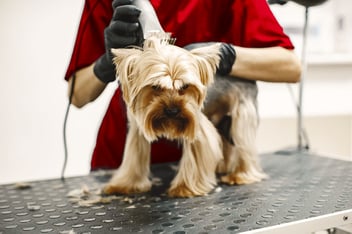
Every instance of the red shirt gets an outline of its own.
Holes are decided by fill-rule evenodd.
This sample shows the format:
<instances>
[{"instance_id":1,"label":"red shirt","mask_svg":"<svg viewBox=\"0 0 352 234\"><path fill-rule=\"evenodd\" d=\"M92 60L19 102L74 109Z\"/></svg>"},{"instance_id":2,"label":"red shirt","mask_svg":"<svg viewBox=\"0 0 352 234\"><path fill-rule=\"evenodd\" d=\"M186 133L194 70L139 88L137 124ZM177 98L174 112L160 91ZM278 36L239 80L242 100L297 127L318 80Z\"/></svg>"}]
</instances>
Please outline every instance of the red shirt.
<instances>
[{"instance_id":1,"label":"red shirt","mask_svg":"<svg viewBox=\"0 0 352 234\"><path fill-rule=\"evenodd\" d=\"M276 46L293 49L292 43L276 20L265 0L223 0L219 1L213 0L150 0L158 16L160 22L166 32L171 32L176 39L176 45L181 46L196 42L221 41L244 47L251 47L256 48ZM86 0L71 60L65 76L66 80L77 70L91 64L105 52L104 45L103 30L109 24L112 14L112 0ZM91 164L91 169L106 168L116 168L121 164L127 130L127 120L125 106L121 96L121 92L118 88L112 98L99 130ZM151 159L152 163L174 161L179 159L181 155L181 147L174 143L164 140L160 140L152 145Z\"/></svg>"}]
</instances>

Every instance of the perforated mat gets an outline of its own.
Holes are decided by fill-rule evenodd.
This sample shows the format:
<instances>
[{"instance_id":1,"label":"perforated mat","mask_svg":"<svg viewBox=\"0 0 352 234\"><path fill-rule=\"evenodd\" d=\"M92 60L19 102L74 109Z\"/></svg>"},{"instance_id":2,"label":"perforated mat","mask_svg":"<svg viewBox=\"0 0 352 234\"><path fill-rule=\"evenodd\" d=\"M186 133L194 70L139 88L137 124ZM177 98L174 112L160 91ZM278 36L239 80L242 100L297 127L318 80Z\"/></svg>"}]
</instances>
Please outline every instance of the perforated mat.
<instances>
[{"instance_id":1,"label":"perforated mat","mask_svg":"<svg viewBox=\"0 0 352 234\"><path fill-rule=\"evenodd\" d=\"M107 174L100 172L94 172L88 176L68 178L63 182L59 180L34 181L21 186L13 184L0 185L0 233L145 233L236 233L323 215L352 208L352 163L304 154L291 156L275 155L261 155L262 164L266 173L271 177L265 181L251 185L231 186L221 185L212 193L207 196L188 199L168 199L164 193L175 172L172 164L152 165L153 176L162 180L155 182L151 192L139 195L115 197L111 202L94 204L90 206L83 206L71 200L67 195L70 191L81 188L85 185L91 188L98 188L110 178Z\"/></svg>"}]
</instances>

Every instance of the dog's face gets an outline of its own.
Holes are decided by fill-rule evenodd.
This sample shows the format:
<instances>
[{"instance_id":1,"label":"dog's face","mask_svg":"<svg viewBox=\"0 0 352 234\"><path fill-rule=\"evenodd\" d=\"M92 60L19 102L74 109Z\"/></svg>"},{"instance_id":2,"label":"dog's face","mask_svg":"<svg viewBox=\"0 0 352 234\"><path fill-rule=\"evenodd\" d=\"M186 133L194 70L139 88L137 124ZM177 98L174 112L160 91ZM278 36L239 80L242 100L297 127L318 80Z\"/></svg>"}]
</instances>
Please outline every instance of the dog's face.
<instances>
[{"instance_id":1,"label":"dog's face","mask_svg":"<svg viewBox=\"0 0 352 234\"><path fill-rule=\"evenodd\" d=\"M115 56L114 61L122 90L124 100L127 106L130 121L135 121L138 126L148 141L153 141L160 137L164 137L170 139L183 139L194 140L199 124L198 119L206 94L206 87L213 82L213 78L219 59L219 46L218 44L189 51L176 46L160 43L159 39L150 39L145 41L143 49L113 49L112 51Z\"/></svg>"}]
</instances>

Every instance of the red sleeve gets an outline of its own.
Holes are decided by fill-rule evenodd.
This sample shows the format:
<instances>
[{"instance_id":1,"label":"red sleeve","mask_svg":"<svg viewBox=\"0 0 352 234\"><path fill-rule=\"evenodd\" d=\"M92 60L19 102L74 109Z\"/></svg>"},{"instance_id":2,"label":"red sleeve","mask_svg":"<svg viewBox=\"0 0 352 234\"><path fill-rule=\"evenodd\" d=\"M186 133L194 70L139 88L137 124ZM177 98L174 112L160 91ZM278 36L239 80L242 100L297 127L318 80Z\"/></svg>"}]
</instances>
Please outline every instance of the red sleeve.
<instances>
[{"instance_id":1,"label":"red sleeve","mask_svg":"<svg viewBox=\"0 0 352 234\"><path fill-rule=\"evenodd\" d=\"M241 34L240 44L245 47L253 47L257 48L264 47L280 46L289 49L293 49L294 47L291 41L288 36L284 33L283 29L277 21L269 7L268 3L264 0L244 0L240 1L236 1L233 5L233 12L235 12L235 21L241 23L236 23L232 26L242 27L241 32L237 32Z\"/></svg>"},{"instance_id":2,"label":"red sleeve","mask_svg":"<svg viewBox=\"0 0 352 234\"><path fill-rule=\"evenodd\" d=\"M112 0L86 0L77 34L75 43L73 51L69 65L66 72L65 79L67 80L72 75L74 71L87 66L91 64L100 56L104 53L104 36L103 32L105 28L109 23L111 19L112 15Z\"/></svg>"}]
</instances>

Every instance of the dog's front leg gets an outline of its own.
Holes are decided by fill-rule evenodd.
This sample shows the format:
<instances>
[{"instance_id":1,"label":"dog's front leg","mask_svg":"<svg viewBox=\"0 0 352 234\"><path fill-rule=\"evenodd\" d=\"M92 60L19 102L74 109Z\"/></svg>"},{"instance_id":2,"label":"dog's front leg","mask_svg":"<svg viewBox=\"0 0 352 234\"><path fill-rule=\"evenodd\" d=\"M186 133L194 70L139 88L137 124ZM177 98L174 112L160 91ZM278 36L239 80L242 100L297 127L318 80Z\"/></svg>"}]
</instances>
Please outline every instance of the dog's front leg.
<instances>
[{"instance_id":1,"label":"dog's front leg","mask_svg":"<svg viewBox=\"0 0 352 234\"><path fill-rule=\"evenodd\" d=\"M149 191L151 188L152 184L148 177L150 172L150 144L145 138L138 130L137 126L135 122L131 122L126 141L122 165L115 172L113 176L103 190L104 194L110 194L121 193L125 194L138 193Z\"/></svg>"},{"instance_id":2,"label":"dog's front leg","mask_svg":"<svg viewBox=\"0 0 352 234\"><path fill-rule=\"evenodd\" d=\"M184 140L183 145L183 154L180 163L178 173L172 182L169 190L168 191L168 195L172 197L191 197L205 195L211 191L216 184L216 167L222 156L221 145L221 141L217 131L210 121L202 114L200 114L200 125L196 139L192 141L188 140Z\"/></svg>"}]
</instances>

